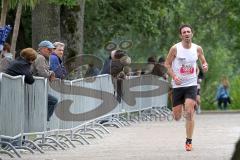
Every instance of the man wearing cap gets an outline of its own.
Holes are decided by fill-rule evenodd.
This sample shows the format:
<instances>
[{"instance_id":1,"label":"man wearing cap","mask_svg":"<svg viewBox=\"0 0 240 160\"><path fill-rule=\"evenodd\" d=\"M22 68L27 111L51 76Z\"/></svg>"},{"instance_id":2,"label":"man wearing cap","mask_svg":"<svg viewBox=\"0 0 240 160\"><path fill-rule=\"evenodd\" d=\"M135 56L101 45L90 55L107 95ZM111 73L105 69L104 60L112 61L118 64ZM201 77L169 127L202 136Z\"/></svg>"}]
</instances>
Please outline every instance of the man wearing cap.
<instances>
[{"instance_id":1,"label":"man wearing cap","mask_svg":"<svg viewBox=\"0 0 240 160\"><path fill-rule=\"evenodd\" d=\"M33 75L41 77L44 77L49 79L49 81L53 81L55 79L55 75L53 71L50 71L49 62L48 62L50 54L52 53L52 49L55 48L53 44L49 41L48 40L44 40L39 43L38 48L39 53L37 56L37 57L32 66L32 69ZM55 97L50 94L48 94L48 110L47 121L49 121L53 113L55 108L58 101L56 97Z\"/></svg>"},{"instance_id":2,"label":"man wearing cap","mask_svg":"<svg viewBox=\"0 0 240 160\"><path fill-rule=\"evenodd\" d=\"M38 47L39 55L38 53L37 58L34 63L32 69L34 75L37 76L48 78L49 78L50 81L54 79L55 77L54 72L49 70L49 62L48 62L50 54L51 54L52 50L54 47L52 43L49 41L45 40L41 42L40 42L38 46L39 48Z\"/></svg>"}]
</instances>

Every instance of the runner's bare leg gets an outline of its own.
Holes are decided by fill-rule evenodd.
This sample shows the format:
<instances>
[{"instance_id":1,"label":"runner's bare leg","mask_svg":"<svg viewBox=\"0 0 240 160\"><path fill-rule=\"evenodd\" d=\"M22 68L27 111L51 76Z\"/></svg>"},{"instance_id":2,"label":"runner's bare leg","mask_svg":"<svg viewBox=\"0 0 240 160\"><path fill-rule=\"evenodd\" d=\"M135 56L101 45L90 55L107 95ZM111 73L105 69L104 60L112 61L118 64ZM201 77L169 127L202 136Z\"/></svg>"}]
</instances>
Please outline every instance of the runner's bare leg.
<instances>
[{"instance_id":1,"label":"runner's bare leg","mask_svg":"<svg viewBox=\"0 0 240 160\"><path fill-rule=\"evenodd\" d=\"M185 116L186 120L186 134L188 139L192 139L193 132L194 128L194 107L196 103L194 100L190 99L186 99L185 102L185 114L186 118Z\"/></svg>"},{"instance_id":2,"label":"runner's bare leg","mask_svg":"<svg viewBox=\"0 0 240 160\"><path fill-rule=\"evenodd\" d=\"M176 121L179 121L180 120L182 115L182 111L183 105L176 105L178 106L174 106L172 110L173 112L173 116Z\"/></svg>"}]
</instances>

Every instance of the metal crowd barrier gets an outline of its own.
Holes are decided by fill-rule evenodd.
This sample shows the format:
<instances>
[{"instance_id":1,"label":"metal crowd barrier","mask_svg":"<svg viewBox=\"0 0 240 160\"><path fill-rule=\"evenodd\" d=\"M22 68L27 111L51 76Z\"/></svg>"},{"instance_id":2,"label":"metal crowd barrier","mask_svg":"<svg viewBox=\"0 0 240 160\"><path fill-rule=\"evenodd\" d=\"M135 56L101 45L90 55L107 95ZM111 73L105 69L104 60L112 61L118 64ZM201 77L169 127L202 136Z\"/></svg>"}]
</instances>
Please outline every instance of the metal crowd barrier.
<instances>
[{"instance_id":1,"label":"metal crowd barrier","mask_svg":"<svg viewBox=\"0 0 240 160\"><path fill-rule=\"evenodd\" d=\"M25 120L24 127L25 125L24 132L32 133L30 132L41 132L46 130L47 125L46 121L47 117L47 81L45 78L39 77L34 77L35 81L32 85L26 85L25 88L25 96L24 94L25 102L24 108L25 114Z\"/></svg>"},{"instance_id":2,"label":"metal crowd barrier","mask_svg":"<svg viewBox=\"0 0 240 160\"><path fill-rule=\"evenodd\" d=\"M21 156L19 154L13 146L11 142L12 142L17 139L21 139L24 131L24 81L24 77L20 76L13 77L3 73L0 73L0 148L6 148L8 149L6 150L2 150L0 149L0 153L5 153L13 157L13 154L9 151L11 150L16 153L17 156ZM17 145L21 146L21 143Z\"/></svg>"},{"instance_id":3,"label":"metal crowd barrier","mask_svg":"<svg viewBox=\"0 0 240 160\"><path fill-rule=\"evenodd\" d=\"M70 81L64 80L57 80L49 83L45 78L35 77L35 81L33 85L24 85L24 77L20 76L14 77L1 73L0 78L0 131L1 139L0 144L2 143L4 147L0 147L0 153L5 153L14 156L9 150L13 149L15 153L19 158L21 156L16 149L25 149L32 153L36 150L44 154L44 147L52 148L54 150L67 148L76 146L71 142L77 141L81 144L90 144L89 137L96 138L102 138L104 133L110 133L105 126L110 125L120 127L131 124L128 121L151 120L154 115L156 119L162 116L167 117L171 115L171 111L167 108L167 102L168 82L157 77L149 75L138 77L130 77L126 80L115 80L109 75L101 75L94 77ZM49 122L47 122L47 94L49 93L58 99L58 103L54 113ZM14 146L9 142L4 141L4 138L13 139L19 138L21 145ZM5 143L11 147L7 149Z\"/></svg>"},{"instance_id":4,"label":"metal crowd barrier","mask_svg":"<svg viewBox=\"0 0 240 160\"><path fill-rule=\"evenodd\" d=\"M23 78L24 77L20 76L13 77L3 73L1 73L0 76L1 81L1 85L0 90L1 88L0 99L0 114L1 112L0 121L0 129L1 127L0 134L2 135L15 136L23 132L24 116L24 83Z\"/></svg>"}]
</instances>

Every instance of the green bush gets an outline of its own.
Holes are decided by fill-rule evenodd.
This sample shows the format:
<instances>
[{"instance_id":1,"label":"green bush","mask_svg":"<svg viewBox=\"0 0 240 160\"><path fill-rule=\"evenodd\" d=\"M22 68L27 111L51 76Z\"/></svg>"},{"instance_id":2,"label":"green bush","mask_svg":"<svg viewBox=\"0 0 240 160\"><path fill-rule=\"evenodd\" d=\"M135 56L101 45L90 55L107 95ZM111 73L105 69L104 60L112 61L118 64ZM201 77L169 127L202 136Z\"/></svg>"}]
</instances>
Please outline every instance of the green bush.
<instances>
[{"instance_id":1,"label":"green bush","mask_svg":"<svg viewBox=\"0 0 240 160\"><path fill-rule=\"evenodd\" d=\"M230 94L232 102L232 104L230 106L231 109L240 109L240 88L239 90L240 82L240 76L237 76L233 78L230 82Z\"/></svg>"}]
</instances>

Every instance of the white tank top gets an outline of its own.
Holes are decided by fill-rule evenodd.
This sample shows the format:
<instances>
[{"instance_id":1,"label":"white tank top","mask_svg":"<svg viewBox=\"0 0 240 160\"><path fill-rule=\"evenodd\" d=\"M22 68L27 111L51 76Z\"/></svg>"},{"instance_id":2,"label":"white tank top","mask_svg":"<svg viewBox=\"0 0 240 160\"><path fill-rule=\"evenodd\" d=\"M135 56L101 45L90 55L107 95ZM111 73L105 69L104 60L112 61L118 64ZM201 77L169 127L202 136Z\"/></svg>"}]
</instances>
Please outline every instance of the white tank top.
<instances>
[{"instance_id":1,"label":"white tank top","mask_svg":"<svg viewBox=\"0 0 240 160\"><path fill-rule=\"evenodd\" d=\"M173 79L172 81L172 87L175 88L193 86L197 86L197 78L196 69L198 57L197 52L197 45L193 43L191 44L191 48L187 49L182 47L182 42L180 42L176 44L176 47L177 51L176 56L172 63L172 68L174 73L181 79L181 83L180 85L176 85L174 81Z\"/></svg>"}]
</instances>

